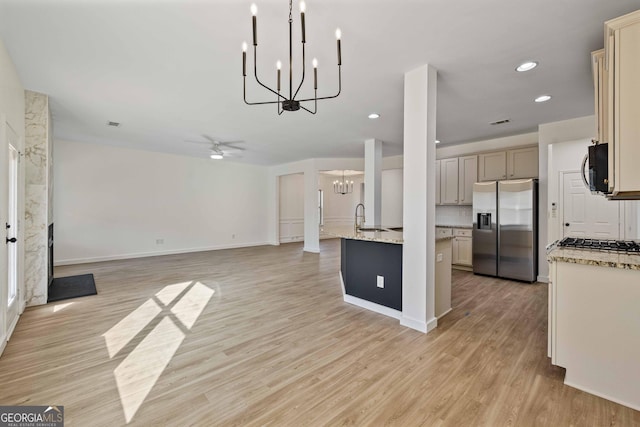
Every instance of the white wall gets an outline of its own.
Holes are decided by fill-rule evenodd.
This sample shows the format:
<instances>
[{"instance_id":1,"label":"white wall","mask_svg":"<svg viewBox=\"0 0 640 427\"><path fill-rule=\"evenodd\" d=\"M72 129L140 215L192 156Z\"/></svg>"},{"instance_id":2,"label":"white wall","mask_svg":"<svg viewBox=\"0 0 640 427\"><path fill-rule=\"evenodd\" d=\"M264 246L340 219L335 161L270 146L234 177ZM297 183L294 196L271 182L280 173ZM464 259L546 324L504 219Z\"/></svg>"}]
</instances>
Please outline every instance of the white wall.
<instances>
[{"instance_id":1,"label":"white wall","mask_svg":"<svg viewBox=\"0 0 640 427\"><path fill-rule=\"evenodd\" d=\"M18 149L24 154L25 118L24 90L14 65L1 39L0 42L0 176L0 224L4 225L7 220L8 190L8 143L6 137L7 129L9 126L18 137ZM6 308L7 304L7 245L0 243L0 297L0 353L4 350L9 330ZM18 290L20 294L19 302L21 311L23 307L24 283L24 196L24 168L21 167L19 183L19 217L21 221L18 233Z\"/></svg>"},{"instance_id":2,"label":"white wall","mask_svg":"<svg viewBox=\"0 0 640 427\"><path fill-rule=\"evenodd\" d=\"M268 171L266 167L195 158L100 145L56 140L54 144L55 169L54 207L55 223L55 260L57 264L73 263L263 244L267 242Z\"/></svg>"}]
</instances>

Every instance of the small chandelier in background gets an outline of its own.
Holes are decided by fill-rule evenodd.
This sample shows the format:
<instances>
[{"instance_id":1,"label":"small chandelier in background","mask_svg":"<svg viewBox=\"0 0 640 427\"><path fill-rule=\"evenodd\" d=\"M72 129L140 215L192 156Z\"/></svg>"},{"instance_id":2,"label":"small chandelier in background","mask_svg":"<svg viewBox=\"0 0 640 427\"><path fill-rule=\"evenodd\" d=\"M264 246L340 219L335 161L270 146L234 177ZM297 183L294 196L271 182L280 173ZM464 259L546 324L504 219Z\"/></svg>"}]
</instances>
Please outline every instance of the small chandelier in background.
<instances>
[{"instance_id":1,"label":"small chandelier in background","mask_svg":"<svg viewBox=\"0 0 640 427\"><path fill-rule=\"evenodd\" d=\"M336 95L321 97L317 97L317 90L318 86L317 77L318 61L314 58L312 62L314 69L314 98L296 99L296 97L301 88L305 78L305 46L306 42L305 29L305 5L304 0L300 2L301 37L302 47L302 76L299 84L294 93L293 88L293 68L292 55L293 51L292 32L292 0L289 0L289 96L281 95L281 69L282 65L281 61L277 61L277 85L275 90L262 83L257 74L257 6L252 4L251 9L253 16L252 20L253 34L254 68L254 75L258 84L263 87L276 96L276 101L248 102L246 96L246 56L247 46L246 42L242 44L243 52L243 90L244 102L249 105L254 105L277 104L277 111L279 116L284 111L295 111L302 109L312 114L316 114L317 110L317 101L327 99L335 98L339 96L341 92L341 33L340 29L336 29L337 47L338 77L338 91ZM314 102L313 111L300 104L304 102Z\"/></svg>"},{"instance_id":2,"label":"small chandelier in background","mask_svg":"<svg viewBox=\"0 0 640 427\"><path fill-rule=\"evenodd\" d=\"M345 180L345 175L343 170L342 176L342 180L335 180L333 183L334 193L344 195L349 194L353 192L353 187L354 181Z\"/></svg>"}]
</instances>

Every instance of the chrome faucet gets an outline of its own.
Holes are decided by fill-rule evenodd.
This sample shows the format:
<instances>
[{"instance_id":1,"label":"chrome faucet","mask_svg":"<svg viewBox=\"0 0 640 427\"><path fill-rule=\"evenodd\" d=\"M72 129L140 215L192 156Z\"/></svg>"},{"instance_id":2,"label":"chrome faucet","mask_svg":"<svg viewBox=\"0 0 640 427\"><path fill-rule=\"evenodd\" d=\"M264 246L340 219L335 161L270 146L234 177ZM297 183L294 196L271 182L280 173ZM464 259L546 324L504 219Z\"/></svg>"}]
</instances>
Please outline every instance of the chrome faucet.
<instances>
[{"instance_id":1,"label":"chrome faucet","mask_svg":"<svg viewBox=\"0 0 640 427\"><path fill-rule=\"evenodd\" d=\"M355 220L354 225L355 231L356 231L363 226L364 226L365 218L365 206L361 203L360 203L356 206L355 211ZM358 208L362 206L362 214L358 216ZM358 223L358 218L362 218L361 219L360 223Z\"/></svg>"}]
</instances>

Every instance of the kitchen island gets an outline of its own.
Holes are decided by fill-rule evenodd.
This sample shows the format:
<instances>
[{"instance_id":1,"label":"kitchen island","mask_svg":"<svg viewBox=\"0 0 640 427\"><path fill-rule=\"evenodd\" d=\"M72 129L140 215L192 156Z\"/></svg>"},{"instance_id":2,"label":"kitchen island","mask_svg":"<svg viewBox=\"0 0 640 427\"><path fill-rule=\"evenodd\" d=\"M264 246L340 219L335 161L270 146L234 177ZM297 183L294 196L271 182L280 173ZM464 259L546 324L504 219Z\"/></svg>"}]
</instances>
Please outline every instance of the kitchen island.
<instances>
[{"instance_id":1,"label":"kitchen island","mask_svg":"<svg viewBox=\"0 0 640 427\"><path fill-rule=\"evenodd\" d=\"M330 227L322 230L328 235L341 238L341 264L340 275L344 301L400 320L402 313L402 269L403 235L401 227L383 227L357 229L353 227ZM451 311L451 235L436 239L436 292L435 311L438 318Z\"/></svg>"},{"instance_id":2,"label":"kitchen island","mask_svg":"<svg viewBox=\"0 0 640 427\"><path fill-rule=\"evenodd\" d=\"M638 367L640 354L640 253L635 254L587 249L569 249L553 246L548 249L547 259L550 263L548 356L551 357L552 364L566 368L564 383L573 387L635 409L640 411L640 371Z\"/></svg>"}]
</instances>

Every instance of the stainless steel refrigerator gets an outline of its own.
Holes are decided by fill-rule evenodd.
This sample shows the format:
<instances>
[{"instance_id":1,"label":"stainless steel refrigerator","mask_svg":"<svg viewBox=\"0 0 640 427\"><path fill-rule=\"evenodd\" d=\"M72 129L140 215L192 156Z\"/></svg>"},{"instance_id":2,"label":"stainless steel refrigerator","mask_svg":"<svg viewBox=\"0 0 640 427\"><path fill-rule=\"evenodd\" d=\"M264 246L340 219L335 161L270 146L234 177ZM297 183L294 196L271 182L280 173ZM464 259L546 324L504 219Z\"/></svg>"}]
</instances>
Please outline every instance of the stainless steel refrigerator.
<instances>
[{"instance_id":1,"label":"stainless steel refrigerator","mask_svg":"<svg viewBox=\"0 0 640 427\"><path fill-rule=\"evenodd\" d=\"M523 180L497 181L475 183L473 189L473 273L531 282L537 281L538 265L538 217L537 213L538 193L538 183L536 179L527 179Z\"/></svg>"}]
</instances>

